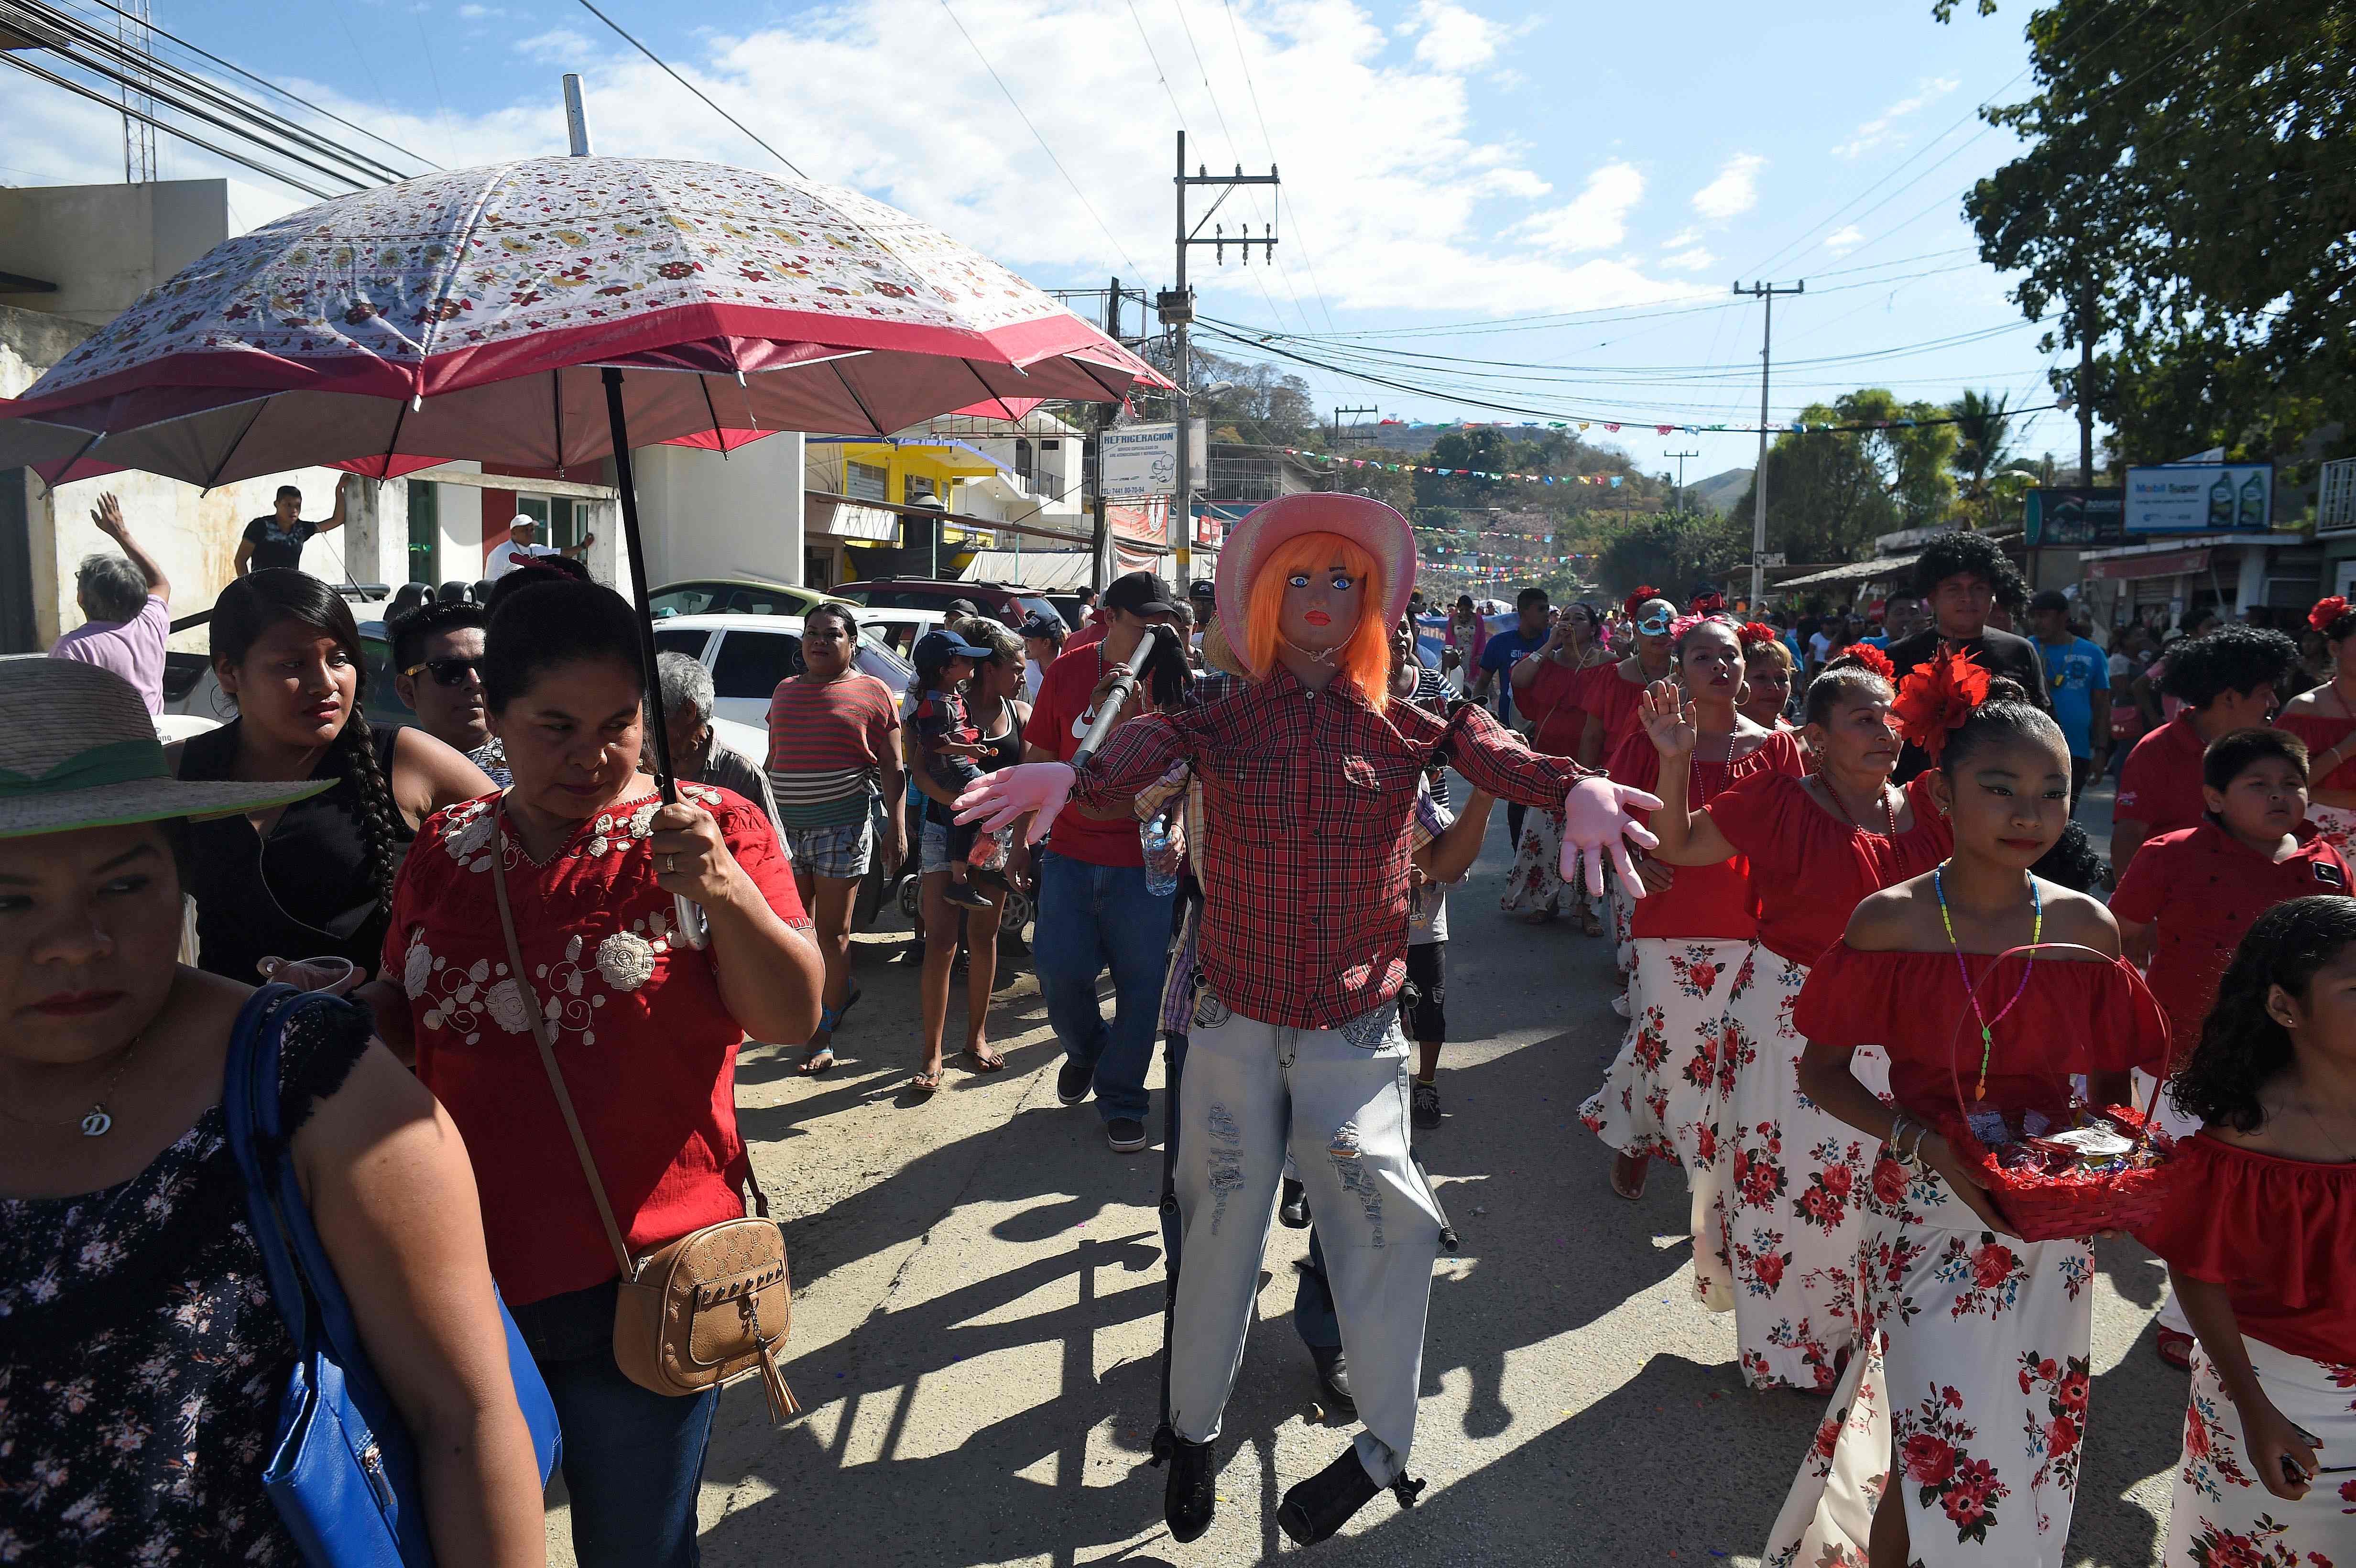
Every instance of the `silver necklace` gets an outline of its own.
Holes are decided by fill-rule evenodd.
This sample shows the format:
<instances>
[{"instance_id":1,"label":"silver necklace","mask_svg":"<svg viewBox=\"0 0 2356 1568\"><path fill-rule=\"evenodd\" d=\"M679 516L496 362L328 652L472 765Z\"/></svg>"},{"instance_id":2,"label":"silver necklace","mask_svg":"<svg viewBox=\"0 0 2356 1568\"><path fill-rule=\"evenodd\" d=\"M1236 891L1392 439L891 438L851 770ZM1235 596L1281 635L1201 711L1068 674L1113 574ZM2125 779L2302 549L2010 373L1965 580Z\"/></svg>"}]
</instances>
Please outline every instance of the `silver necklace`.
<instances>
[{"instance_id":1,"label":"silver necklace","mask_svg":"<svg viewBox=\"0 0 2356 1568\"><path fill-rule=\"evenodd\" d=\"M0 1112L22 1124L54 1127L78 1126L84 1138L102 1137L111 1131L114 1121L105 1103L112 1098L143 1037L134 1035L108 1078L101 1094L87 1113L71 1122L26 1116L0 1102Z\"/></svg>"}]
</instances>

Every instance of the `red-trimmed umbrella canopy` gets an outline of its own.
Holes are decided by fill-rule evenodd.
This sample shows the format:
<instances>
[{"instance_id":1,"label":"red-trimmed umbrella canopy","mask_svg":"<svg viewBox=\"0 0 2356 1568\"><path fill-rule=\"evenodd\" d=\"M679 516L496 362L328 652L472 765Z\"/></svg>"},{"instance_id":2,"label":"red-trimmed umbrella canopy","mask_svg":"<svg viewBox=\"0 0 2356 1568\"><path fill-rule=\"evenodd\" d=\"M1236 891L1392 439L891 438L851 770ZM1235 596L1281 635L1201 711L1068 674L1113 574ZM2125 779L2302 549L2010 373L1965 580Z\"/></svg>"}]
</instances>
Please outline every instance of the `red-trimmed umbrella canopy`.
<instances>
[{"instance_id":1,"label":"red-trimmed umbrella canopy","mask_svg":"<svg viewBox=\"0 0 2356 1568\"><path fill-rule=\"evenodd\" d=\"M624 369L623 412L634 445L695 436L733 446L747 432L787 429L884 435L951 409L1017 410L1040 399L1117 400L1136 381L1167 385L1146 363L1001 266L900 212L845 188L711 164L643 159L546 157L428 176L335 198L223 243L84 342L0 414L0 466L38 462L53 484L110 468L135 468L208 485L319 463L382 475L423 465L404 459L464 459L560 469L612 453L603 368Z\"/></svg>"}]
</instances>

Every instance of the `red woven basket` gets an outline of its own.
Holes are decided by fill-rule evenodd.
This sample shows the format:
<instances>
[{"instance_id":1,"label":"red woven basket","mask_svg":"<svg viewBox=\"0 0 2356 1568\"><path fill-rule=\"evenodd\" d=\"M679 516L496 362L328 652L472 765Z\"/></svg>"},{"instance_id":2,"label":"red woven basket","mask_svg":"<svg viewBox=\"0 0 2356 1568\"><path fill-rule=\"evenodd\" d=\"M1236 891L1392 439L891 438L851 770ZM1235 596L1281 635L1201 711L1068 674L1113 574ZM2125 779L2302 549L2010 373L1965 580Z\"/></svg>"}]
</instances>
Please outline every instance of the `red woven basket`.
<instances>
[{"instance_id":1,"label":"red woven basket","mask_svg":"<svg viewBox=\"0 0 2356 1568\"><path fill-rule=\"evenodd\" d=\"M2156 1218L2170 1200L2177 1169L2174 1143L2152 1118L2161 1084L2156 1078L2149 1102L2141 1109L2124 1105L2093 1106L2072 1098L2071 1111L2085 1108L2115 1125L2133 1140L2126 1168L2106 1172L2074 1170L2058 1174L2004 1166L1971 1131L1956 1060L1950 1058L1958 1115L1954 1128L1944 1130L1953 1147L1980 1174L1997 1206L2025 1242L2037 1242L2132 1229ZM2085 952L2108 964L2119 961L2076 944L2045 943L2021 945L1999 954L1973 988L1997 972L2004 958L2049 948ZM2165 1014L2138 983L2137 991L2151 1007L2165 1040L2168 1027Z\"/></svg>"}]
</instances>

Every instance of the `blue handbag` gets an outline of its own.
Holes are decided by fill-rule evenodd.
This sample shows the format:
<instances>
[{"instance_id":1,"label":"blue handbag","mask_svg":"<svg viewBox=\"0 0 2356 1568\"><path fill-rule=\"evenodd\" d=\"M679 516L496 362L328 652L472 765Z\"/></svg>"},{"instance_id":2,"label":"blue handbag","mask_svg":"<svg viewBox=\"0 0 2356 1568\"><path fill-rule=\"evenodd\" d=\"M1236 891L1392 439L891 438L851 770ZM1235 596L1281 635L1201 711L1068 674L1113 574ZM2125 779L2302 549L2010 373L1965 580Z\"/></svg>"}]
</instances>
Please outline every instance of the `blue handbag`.
<instances>
[{"instance_id":1,"label":"blue handbag","mask_svg":"<svg viewBox=\"0 0 2356 1568\"><path fill-rule=\"evenodd\" d=\"M262 1481L266 1493L311 1568L429 1568L434 1563L411 1436L369 1361L347 1298L315 1231L281 1125L279 1063L284 1030L307 1008L357 1007L341 998L273 984L258 991L241 1010L228 1051L222 1096L228 1138L245 1182L248 1215L277 1307L296 1348ZM516 1395L530 1427L543 1484L562 1456L557 1413L537 1368L503 1302L500 1307Z\"/></svg>"}]
</instances>

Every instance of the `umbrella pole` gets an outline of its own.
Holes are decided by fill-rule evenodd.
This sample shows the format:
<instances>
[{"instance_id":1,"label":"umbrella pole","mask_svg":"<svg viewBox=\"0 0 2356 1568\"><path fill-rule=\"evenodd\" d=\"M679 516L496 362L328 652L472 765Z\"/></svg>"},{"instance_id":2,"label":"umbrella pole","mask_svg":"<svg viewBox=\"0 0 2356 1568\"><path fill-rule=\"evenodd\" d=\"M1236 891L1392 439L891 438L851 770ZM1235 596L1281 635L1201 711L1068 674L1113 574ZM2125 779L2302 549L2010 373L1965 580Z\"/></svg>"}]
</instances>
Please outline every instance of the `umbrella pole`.
<instances>
[{"instance_id":1,"label":"umbrella pole","mask_svg":"<svg viewBox=\"0 0 2356 1568\"><path fill-rule=\"evenodd\" d=\"M624 553L635 607L658 789L665 805L676 804L679 797L670 757L666 716L661 697L648 587L622 394L622 372L609 365L602 370L624 537ZM701 949L708 940L708 920L702 909L683 895L675 895L675 911L680 931L691 946Z\"/></svg>"}]
</instances>

